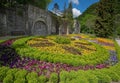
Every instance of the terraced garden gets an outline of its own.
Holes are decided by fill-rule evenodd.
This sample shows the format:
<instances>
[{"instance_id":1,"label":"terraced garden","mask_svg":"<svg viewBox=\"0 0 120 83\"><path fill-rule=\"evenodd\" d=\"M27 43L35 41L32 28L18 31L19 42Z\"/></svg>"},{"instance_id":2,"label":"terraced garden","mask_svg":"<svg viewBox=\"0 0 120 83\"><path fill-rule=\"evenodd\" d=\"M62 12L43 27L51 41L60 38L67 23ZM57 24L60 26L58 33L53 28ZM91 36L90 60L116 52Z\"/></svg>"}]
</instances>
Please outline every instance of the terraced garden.
<instances>
[{"instance_id":1,"label":"terraced garden","mask_svg":"<svg viewBox=\"0 0 120 83\"><path fill-rule=\"evenodd\" d=\"M110 39L101 38L97 38L92 36L81 34L71 34L73 35L63 36L48 36L46 37L36 36L19 38L11 39L5 41L3 40L0 41L1 42L0 49L0 82L5 83L104 83L119 82L120 80L120 71L119 73L120 67L120 62L119 64L120 56L120 48L116 42Z\"/></svg>"}]
</instances>

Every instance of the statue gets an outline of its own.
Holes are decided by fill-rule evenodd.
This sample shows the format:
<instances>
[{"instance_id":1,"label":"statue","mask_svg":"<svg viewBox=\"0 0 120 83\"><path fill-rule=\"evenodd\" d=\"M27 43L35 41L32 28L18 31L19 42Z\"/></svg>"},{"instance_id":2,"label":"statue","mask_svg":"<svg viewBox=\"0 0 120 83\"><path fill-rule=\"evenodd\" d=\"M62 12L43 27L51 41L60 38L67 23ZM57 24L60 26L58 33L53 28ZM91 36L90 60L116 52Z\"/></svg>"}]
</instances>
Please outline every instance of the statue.
<instances>
[{"instance_id":1,"label":"statue","mask_svg":"<svg viewBox=\"0 0 120 83\"><path fill-rule=\"evenodd\" d=\"M80 23L76 20L74 20L73 29L74 27L74 32L72 33L76 34L79 34L80 32Z\"/></svg>"}]
</instances>

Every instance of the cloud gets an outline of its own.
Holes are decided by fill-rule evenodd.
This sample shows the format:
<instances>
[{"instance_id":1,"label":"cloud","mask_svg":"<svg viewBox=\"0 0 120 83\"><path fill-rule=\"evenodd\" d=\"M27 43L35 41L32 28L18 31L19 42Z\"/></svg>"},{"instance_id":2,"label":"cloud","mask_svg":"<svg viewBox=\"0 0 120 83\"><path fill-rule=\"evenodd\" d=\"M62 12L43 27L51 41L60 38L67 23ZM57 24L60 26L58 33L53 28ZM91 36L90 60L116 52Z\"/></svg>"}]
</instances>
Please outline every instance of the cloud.
<instances>
[{"instance_id":1,"label":"cloud","mask_svg":"<svg viewBox=\"0 0 120 83\"><path fill-rule=\"evenodd\" d=\"M74 19L76 17L77 17L83 13L79 12L81 11L75 8L72 9Z\"/></svg>"},{"instance_id":2,"label":"cloud","mask_svg":"<svg viewBox=\"0 0 120 83\"><path fill-rule=\"evenodd\" d=\"M79 1L77 0L68 0L71 2L78 5L79 3Z\"/></svg>"}]
</instances>

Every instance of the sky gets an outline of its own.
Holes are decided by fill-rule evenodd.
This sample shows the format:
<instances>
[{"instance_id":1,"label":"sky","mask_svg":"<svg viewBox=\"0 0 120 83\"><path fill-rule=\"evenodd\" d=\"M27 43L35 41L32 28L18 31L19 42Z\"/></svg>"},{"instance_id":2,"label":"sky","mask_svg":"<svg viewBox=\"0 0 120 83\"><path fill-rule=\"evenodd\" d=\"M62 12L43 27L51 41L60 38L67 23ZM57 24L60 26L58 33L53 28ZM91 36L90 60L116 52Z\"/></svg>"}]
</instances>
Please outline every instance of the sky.
<instances>
[{"instance_id":1,"label":"sky","mask_svg":"<svg viewBox=\"0 0 120 83\"><path fill-rule=\"evenodd\" d=\"M52 11L53 8L55 3L57 3L58 4L61 11L65 10L64 9L65 3L66 5L66 7L68 7L68 3L71 1L72 2L73 10L72 8L73 16L73 17L77 17L83 13L89 6L99 1L99 0L52 0L52 1L48 6L48 10Z\"/></svg>"}]
</instances>

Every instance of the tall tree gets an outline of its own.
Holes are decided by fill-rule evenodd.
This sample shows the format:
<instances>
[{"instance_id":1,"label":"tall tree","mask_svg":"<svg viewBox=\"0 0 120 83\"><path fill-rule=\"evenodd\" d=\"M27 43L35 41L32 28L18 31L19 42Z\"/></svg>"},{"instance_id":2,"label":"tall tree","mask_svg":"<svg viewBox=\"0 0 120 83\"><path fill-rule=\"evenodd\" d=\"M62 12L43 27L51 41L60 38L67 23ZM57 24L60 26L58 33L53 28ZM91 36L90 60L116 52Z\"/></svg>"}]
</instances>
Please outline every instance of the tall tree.
<instances>
[{"instance_id":1,"label":"tall tree","mask_svg":"<svg viewBox=\"0 0 120 83\"><path fill-rule=\"evenodd\" d=\"M114 14L115 10L114 12L115 6L115 0L100 0L100 4L99 2L98 6L96 10L97 12L97 18L95 22L95 26L94 31L97 36L102 37L107 37L115 35L114 34L114 29L116 28L113 27L114 23L114 16L115 12Z\"/></svg>"},{"instance_id":2,"label":"tall tree","mask_svg":"<svg viewBox=\"0 0 120 83\"><path fill-rule=\"evenodd\" d=\"M72 2L70 2L68 8L65 10L64 15L64 22L67 28L67 33L65 34L69 34L70 31L68 30L73 27L71 27L73 24L73 15L72 10L73 6L72 8Z\"/></svg>"}]
</instances>

